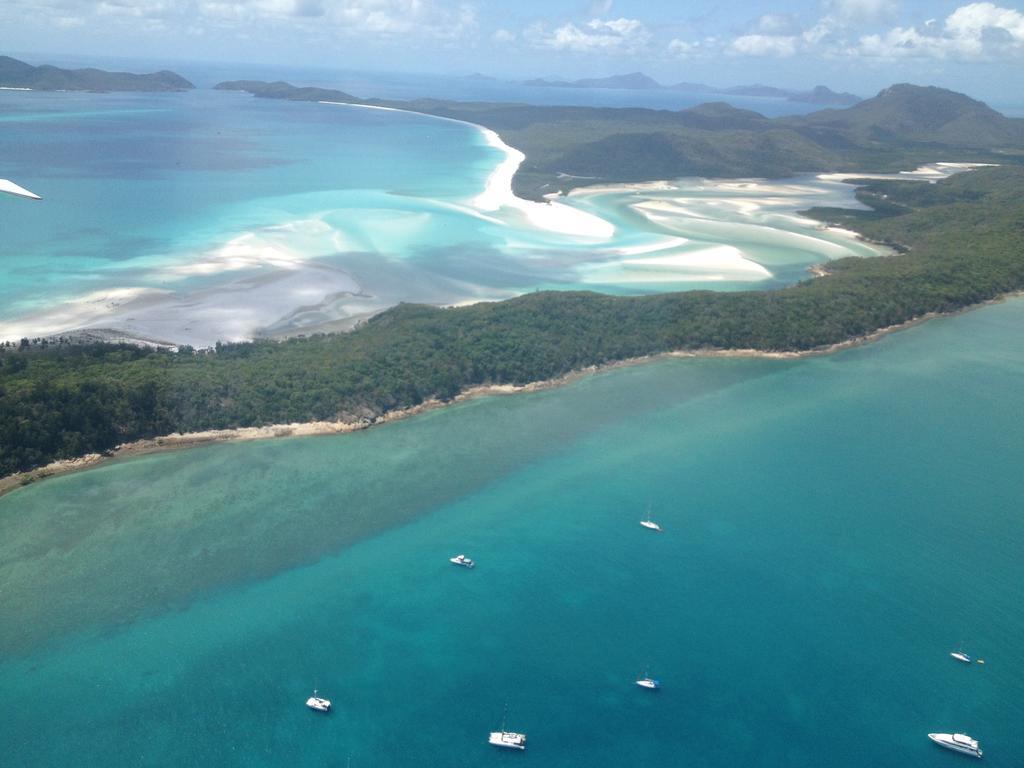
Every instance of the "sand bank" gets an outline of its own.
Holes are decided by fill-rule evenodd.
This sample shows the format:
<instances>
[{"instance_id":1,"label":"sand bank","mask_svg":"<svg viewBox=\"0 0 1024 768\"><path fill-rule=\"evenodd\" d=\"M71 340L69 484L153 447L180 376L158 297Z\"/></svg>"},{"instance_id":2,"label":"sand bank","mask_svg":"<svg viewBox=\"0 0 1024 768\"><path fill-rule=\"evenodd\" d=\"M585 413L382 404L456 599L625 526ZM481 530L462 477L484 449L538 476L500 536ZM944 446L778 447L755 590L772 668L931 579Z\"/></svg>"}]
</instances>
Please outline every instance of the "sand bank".
<instances>
[{"instance_id":1,"label":"sand bank","mask_svg":"<svg viewBox=\"0 0 1024 768\"><path fill-rule=\"evenodd\" d=\"M98 328L117 331L127 338L157 340L176 345L186 344L199 348L211 347L218 341L243 341L252 339L256 329L271 328L285 318L291 318L296 329L326 319L341 319L324 309L340 296L356 297L352 309L361 303L362 287L343 269L313 260L279 260L280 252L273 250L273 259L262 262L263 269L258 274L241 276L212 287L188 291L176 291L154 288L121 288L95 292L66 302L50 310L31 314L12 321L0 322L0 340L54 336ZM211 255L196 263L167 268L202 275L238 270L244 272L254 268L248 257L241 257L232 246L226 246L222 259Z\"/></svg>"},{"instance_id":2,"label":"sand bank","mask_svg":"<svg viewBox=\"0 0 1024 768\"><path fill-rule=\"evenodd\" d=\"M505 210L521 213L532 226L561 234L598 241L607 241L615 235L615 228L613 224L593 214L553 200L546 203L524 200L515 195L512 188L512 180L525 158L524 153L507 145L494 130L473 124L479 129L488 145L505 153L505 158L495 169L487 180L484 191L472 200L472 206L486 212Z\"/></svg>"},{"instance_id":3,"label":"sand bank","mask_svg":"<svg viewBox=\"0 0 1024 768\"><path fill-rule=\"evenodd\" d=\"M994 167L999 164L987 163L945 162L937 162L923 165L913 170L894 173L830 173L818 174L817 178L823 181L840 182L865 179L876 180L915 180L933 182L947 178L957 173L984 167Z\"/></svg>"}]
</instances>

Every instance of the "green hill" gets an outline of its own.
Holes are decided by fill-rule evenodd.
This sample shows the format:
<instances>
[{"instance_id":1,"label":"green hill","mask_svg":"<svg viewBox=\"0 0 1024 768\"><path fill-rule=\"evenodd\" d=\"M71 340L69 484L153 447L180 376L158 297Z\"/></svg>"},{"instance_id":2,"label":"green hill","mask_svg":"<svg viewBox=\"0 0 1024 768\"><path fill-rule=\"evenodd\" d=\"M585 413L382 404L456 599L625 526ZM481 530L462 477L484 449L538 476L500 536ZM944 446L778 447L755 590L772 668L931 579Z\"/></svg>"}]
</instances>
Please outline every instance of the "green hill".
<instances>
[{"instance_id":1,"label":"green hill","mask_svg":"<svg viewBox=\"0 0 1024 768\"><path fill-rule=\"evenodd\" d=\"M854 143L867 147L879 144L936 144L961 147L996 148L1005 147L1019 148L1024 142L1024 120L1008 118L981 102L959 93L935 87L924 87L899 83L883 90L876 96L843 110L825 110L800 118L790 118L784 121L796 127L811 126L843 134Z\"/></svg>"},{"instance_id":2,"label":"green hill","mask_svg":"<svg viewBox=\"0 0 1024 768\"><path fill-rule=\"evenodd\" d=\"M244 91L261 98L269 98L299 101L341 101L351 103L363 103L362 99L338 90L313 87L297 87L282 81L271 82L244 80L222 82L214 86L214 90L237 91Z\"/></svg>"},{"instance_id":3,"label":"green hill","mask_svg":"<svg viewBox=\"0 0 1024 768\"><path fill-rule=\"evenodd\" d=\"M938 160L1004 163L1024 154L1024 120L1009 118L964 95L938 88L897 84L847 109L829 109L803 116L772 119L719 102L677 111L630 108L605 108L457 102L428 99L409 101L362 100L331 89L297 88L286 83L241 82L221 84L217 87L245 90L262 97L317 101L334 100L394 107L477 123L497 131L505 141L527 155L512 183L517 194L537 200L550 193L592 183L649 181L686 176L731 177L784 177L803 172L861 172L902 170Z\"/></svg>"},{"instance_id":4,"label":"green hill","mask_svg":"<svg viewBox=\"0 0 1024 768\"><path fill-rule=\"evenodd\" d=\"M138 74L119 72L110 72L94 68L76 69L64 69L49 65L34 66L8 56L0 56L0 86L44 90L133 91L180 91L194 88L193 84L176 73L165 70L148 74Z\"/></svg>"}]
</instances>

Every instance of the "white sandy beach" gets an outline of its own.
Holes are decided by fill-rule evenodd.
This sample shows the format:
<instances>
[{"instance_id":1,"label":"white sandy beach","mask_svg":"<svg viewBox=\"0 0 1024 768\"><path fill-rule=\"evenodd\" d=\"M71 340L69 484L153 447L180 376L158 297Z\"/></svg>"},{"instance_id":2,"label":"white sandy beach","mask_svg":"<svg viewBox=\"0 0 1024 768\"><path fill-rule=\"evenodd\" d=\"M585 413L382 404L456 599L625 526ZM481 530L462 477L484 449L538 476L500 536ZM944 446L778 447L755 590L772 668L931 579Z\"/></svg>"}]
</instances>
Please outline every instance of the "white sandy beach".
<instances>
[{"instance_id":1,"label":"white sandy beach","mask_svg":"<svg viewBox=\"0 0 1024 768\"><path fill-rule=\"evenodd\" d=\"M516 196L512 188L512 179L526 157L522 152L507 145L495 131L480 125L450 118L422 113L414 113L435 119L469 125L480 131L487 145L504 152L505 157L492 172L486 181L484 190L469 202L472 207L484 213L512 214L512 221L506 222L513 225L522 223L515 214L519 214L532 226L558 234L601 241L610 239L615 233L614 225L597 216L558 202L543 203L525 200ZM329 101L321 101L322 104L396 112L406 111L390 107Z\"/></svg>"},{"instance_id":2,"label":"white sandy beach","mask_svg":"<svg viewBox=\"0 0 1024 768\"><path fill-rule=\"evenodd\" d=\"M726 244L683 251L671 251L663 255L652 254L641 258L626 258L621 261L603 264L589 268L585 276L586 282L596 285L669 283L683 279L692 283L734 281L757 281L769 278L773 275L766 267L745 258L741 250Z\"/></svg>"},{"instance_id":3,"label":"white sandy beach","mask_svg":"<svg viewBox=\"0 0 1024 768\"><path fill-rule=\"evenodd\" d=\"M841 182L851 179L894 180L916 180L932 182L947 178L957 173L983 167L992 167L998 165L989 163L943 162L937 162L923 165L913 170L894 173L832 173L818 174L817 178L822 181Z\"/></svg>"},{"instance_id":4,"label":"white sandy beach","mask_svg":"<svg viewBox=\"0 0 1024 768\"><path fill-rule=\"evenodd\" d=\"M553 201L546 203L524 200L515 196L512 187L512 179L526 156L522 152L506 145L496 132L481 126L476 126L482 133L488 145L505 153L505 159L497 166L488 179L484 191L471 201L473 206L483 211L490 212L505 210L521 213L532 226L557 233L600 242L610 240L615 234L615 228L613 224L597 216L562 203Z\"/></svg>"}]
</instances>

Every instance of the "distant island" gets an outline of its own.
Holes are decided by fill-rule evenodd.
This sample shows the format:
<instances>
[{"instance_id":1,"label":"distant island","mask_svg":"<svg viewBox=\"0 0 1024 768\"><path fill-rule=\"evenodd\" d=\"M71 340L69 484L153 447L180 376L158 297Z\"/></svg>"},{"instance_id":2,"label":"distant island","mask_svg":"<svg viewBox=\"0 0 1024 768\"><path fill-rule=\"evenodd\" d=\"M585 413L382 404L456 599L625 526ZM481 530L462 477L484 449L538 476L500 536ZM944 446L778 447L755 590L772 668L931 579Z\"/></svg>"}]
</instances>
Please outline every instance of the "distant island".
<instances>
[{"instance_id":1,"label":"distant island","mask_svg":"<svg viewBox=\"0 0 1024 768\"><path fill-rule=\"evenodd\" d=\"M797 91L761 85L739 86L721 89L698 83L682 82L670 85L663 85L644 73L636 72L627 74L598 78L587 78L570 81L542 78L523 81L524 85L539 87L570 88L594 88L640 90L672 90L693 93L701 93L776 98L825 106L850 106L859 102L861 98L853 94L844 92L836 92L825 86L819 85L809 91Z\"/></svg>"},{"instance_id":2,"label":"distant island","mask_svg":"<svg viewBox=\"0 0 1024 768\"><path fill-rule=\"evenodd\" d=\"M512 181L516 195L542 201L545 195L595 183L626 183L685 177L786 177L803 172L893 172L936 160L1001 163L1024 152L1024 119L1008 118L968 96L940 88L898 84L847 109L828 109L806 115L773 118L718 102L677 111L631 108L605 108L459 102L428 99L401 101L362 99L334 89L296 87L284 82L236 81L217 84L220 90L241 90L262 98L343 102L403 109L476 123L495 131L527 156Z\"/></svg>"},{"instance_id":3,"label":"distant island","mask_svg":"<svg viewBox=\"0 0 1024 768\"><path fill-rule=\"evenodd\" d=\"M194 85L176 73L167 70L146 74L111 72L93 68L75 69L64 69L49 65L35 66L7 56L0 56L0 88L8 88L50 91L180 91L194 89Z\"/></svg>"}]
</instances>

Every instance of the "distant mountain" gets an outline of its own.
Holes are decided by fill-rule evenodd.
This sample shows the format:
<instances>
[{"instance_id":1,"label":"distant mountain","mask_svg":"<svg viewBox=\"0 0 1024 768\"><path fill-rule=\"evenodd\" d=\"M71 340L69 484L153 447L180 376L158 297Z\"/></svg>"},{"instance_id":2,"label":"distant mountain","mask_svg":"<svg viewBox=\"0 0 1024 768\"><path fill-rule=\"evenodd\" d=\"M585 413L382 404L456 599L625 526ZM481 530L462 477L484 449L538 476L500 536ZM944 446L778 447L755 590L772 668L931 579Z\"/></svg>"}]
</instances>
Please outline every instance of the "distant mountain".
<instances>
[{"instance_id":1,"label":"distant mountain","mask_svg":"<svg viewBox=\"0 0 1024 768\"><path fill-rule=\"evenodd\" d=\"M180 91L194 88L193 84L176 73L165 70L148 74L137 74L107 71L91 68L70 70L47 65L35 66L7 56L0 56L0 86L50 91L59 90L122 91Z\"/></svg>"},{"instance_id":2,"label":"distant mountain","mask_svg":"<svg viewBox=\"0 0 1024 768\"><path fill-rule=\"evenodd\" d=\"M297 100L349 101L421 112L483 125L498 132L506 142L527 155L512 181L516 193L539 200L551 192L595 182L628 182L687 177L784 177L803 172L837 171L850 172L896 171L939 160L992 163L1006 162L1008 152L1019 157L1024 151L1024 119L1009 118L966 96L938 88L898 85L846 109L825 109L808 115L771 118L718 101L678 111L637 108L554 106L433 100L397 101L357 99L338 91L250 81L220 84L219 89L246 90L259 96Z\"/></svg>"},{"instance_id":3,"label":"distant mountain","mask_svg":"<svg viewBox=\"0 0 1024 768\"><path fill-rule=\"evenodd\" d=\"M642 90L670 90L691 93L717 93L725 95L785 99L795 102L810 103L825 106L848 106L859 102L861 98L849 93L837 93L824 86L817 86L810 91L796 91L758 84L720 89L705 84L686 82L681 82L668 86L663 85L640 71L628 74L599 78L588 78L571 81L543 78L524 81L525 85L540 87L573 88L596 88Z\"/></svg>"},{"instance_id":4,"label":"distant mountain","mask_svg":"<svg viewBox=\"0 0 1024 768\"><path fill-rule=\"evenodd\" d=\"M725 89L724 94L774 98L783 98L792 102L808 103L825 106L850 106L861 101L861 97L845 92L836 92L825 86L819 85L809 91L796 91L761 85L741 86Z\"/></svg>"},{"instance_id":5,"label":"distant mountain","mask_svg":"<svg viewBox=\"0 0 1024 768\"><path fill-rule=\"evenodd\" d=\"M573 82L549 78L535 78L529 80L523 81L523 85L538 87L579 87Z\"/></svg>"},{"instance_id":6,"label":"distant mountain","mask_svg":"<svg viewBox=\"0 0 1024 768\"><path fill-rule=\"evenodd\" d=\"M236 91L243 91L262 98L273 98L300 101L334 101L362 104L364 100L339 90L313 87L297 87L283 81L270 82L247 80L221 82L214 86L215 90Z\"/></svg>"},{"instance_id":7,"label":"distant mountain","mask_svg":"<svg viewBox=\"0 0 1024 768\"><path fill-rule=\"evenodd\" d=\"M715 93L720 91L712 87L704 84L686 82L680 82L665 87L670 90L680 91L692 93Z\"/></svg>"},{"instance_id":8,"label":"distant mountain","mask_svg":"<svg viewBox=\"0 0 1024 768\"><path fill-rule=\"evenodd\" d=\"M795 93L786 98L790 101L808 103L827 106L851 106L862 101L860 97L848 92L836 92L825 86L820 85L807 92Z\"/></svg>"},{"instance_id":9,"label":"distant mountain","mask_svg":"<svg viewBox=\"0 0 1024 768\"><path fill-rule=\"evenodd\" d=\"M594 88L628 89L635 90L658 89L662 87L659 83L650 77L640 72L632 73L601 78L589 78L576 81L579 87Z\"/></svg>"},{"instance_id":10,"label":"distant mountain","mask_svg":"<svg viewBox=\"0 0 1024 768\"><path fill-rule=\"evenodd\" d=\"M759 84L753 85L731 87L720 91L725 94L757 97L780 98L789 98L795 92Z\"/></svg>"},{"instance_id":11,"label":"distant mountain","mask_svg":"<svg viewBox=\"0 0 1024 768\"><path fill-rule=\"evenodd\" d=\"M862 145L869 145L884 142L944 144L965 147L998 147L1024 143L1024 120L1008 118L984 104L963 94L932 86L925 87L908 84L898 84L883 90L876 96L843 110L823 110L804 117L803 122L810 128L842 133L849 140Z\"/></svg>"},{"instance_id":12,"label":"distant mountain","mask_svg":"<svg viewBox=\"0 0 1024 768\"><path fill-rule=\"evenodd\" d=\"M581 88L596 88L642 90L664 88L657 81L640 72L618 75L601 78L586 78L574 81L552 80L542 78L526 81L526 85L546 87Z\"/></svg>"}]
</instances>

